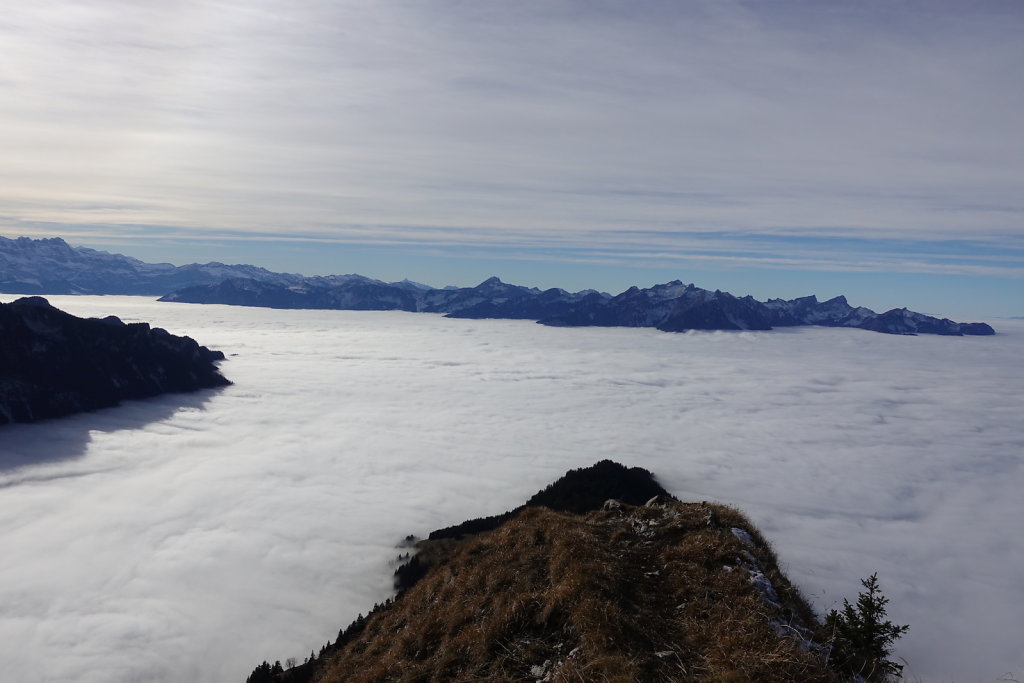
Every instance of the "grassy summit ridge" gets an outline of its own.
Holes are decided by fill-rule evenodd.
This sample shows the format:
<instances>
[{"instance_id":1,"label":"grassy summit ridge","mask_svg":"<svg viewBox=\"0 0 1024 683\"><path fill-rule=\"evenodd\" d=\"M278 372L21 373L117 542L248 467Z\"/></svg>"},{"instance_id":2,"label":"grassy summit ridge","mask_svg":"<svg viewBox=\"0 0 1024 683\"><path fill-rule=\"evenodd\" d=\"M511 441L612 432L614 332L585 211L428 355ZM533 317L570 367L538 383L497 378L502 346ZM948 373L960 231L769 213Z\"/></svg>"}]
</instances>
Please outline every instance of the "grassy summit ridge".
<instances>
[{"instance_id":1,"label":"grassy summit ridge","mask_svg":"<svg viewBox=\"0 0 1024 683\"><path fill-rule=\"evenodd\" d=\"M339 640L306 663L290 669L264 663L253 672L249 683L272 681L694 681L840 681L826 666L814 614L779 570L774 555L750 521L732 507L702 503L683 503L666 494L647 471L604 461L591 468L573 471L538 495L550 505L531 504L472 528L490 527L476 533L448 534L419 543L423 578L339 634ZM655 494L639 502L635 496L651 492Z\"/></svg>"}]
</instances>

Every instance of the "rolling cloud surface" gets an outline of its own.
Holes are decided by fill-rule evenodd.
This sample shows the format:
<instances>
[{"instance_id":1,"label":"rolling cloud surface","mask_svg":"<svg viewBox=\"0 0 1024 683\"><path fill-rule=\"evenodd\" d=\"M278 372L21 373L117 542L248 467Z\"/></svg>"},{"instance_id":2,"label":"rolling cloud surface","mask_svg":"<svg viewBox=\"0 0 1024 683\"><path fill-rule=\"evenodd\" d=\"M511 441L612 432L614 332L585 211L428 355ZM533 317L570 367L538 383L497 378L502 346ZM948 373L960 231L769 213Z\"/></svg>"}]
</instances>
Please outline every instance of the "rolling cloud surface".
<instances>
[{"instance_id":1,"label":"rolling cloud surface","mask_svg":"<svg viewBox=\"0 0 1024 683\"><path fill-rule=\"evenodd\" d=\"M821 611L857 594L860 579L877 570L894 620L912 627L895 652L908 661L907 673L931 681L990 681L1008 672L1024 673L1019 607L1024 601L1024 545L1019 536L1024 400L1024 322L1003 321L992 338L895 337L856 330L806 328L760 333L665 333L641 329L563 329L516 321L449 320L432 315L389 312L291 311L155 303L138 297L52 297L50 302L77 315L110 315L151 322L230 354L222 369L236 384L221 391L127 403L119 408L0 431L0 539L9 559L0 566L0 657L11 681L241 681L262 659L302 658L388 593L395 545L403 537L512 507L570 468L609 458L651 469L668 489L685 500L719 500L744 508L774 543L786 570Z\"/></svg>"}]
</instances>

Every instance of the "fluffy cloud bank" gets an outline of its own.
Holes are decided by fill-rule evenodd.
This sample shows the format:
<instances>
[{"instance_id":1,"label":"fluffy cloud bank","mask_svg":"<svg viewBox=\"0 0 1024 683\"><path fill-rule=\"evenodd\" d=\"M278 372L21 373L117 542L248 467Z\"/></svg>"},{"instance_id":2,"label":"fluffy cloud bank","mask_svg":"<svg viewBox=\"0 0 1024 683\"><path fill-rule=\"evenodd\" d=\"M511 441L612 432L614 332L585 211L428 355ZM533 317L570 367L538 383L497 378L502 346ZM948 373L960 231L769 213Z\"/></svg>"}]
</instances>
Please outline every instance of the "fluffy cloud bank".
<instances>
[{"instance_id":1,"label":"fluffy cloud bank","mask_svg":"<svg viewBox=\"0 0 1024 683\"><path fill-rule=\"evenodd\" d=\"M981 681L1024 670L1018 624L1024 550L1014 531L1024 473L1021 464L1024 324L1005 322L994 338L904 338L851 330L805 329L758 333L663 334L651 330L546 328L526 322L449 320L426 314L290 311L164 304L128 297L51 297L53 304L80 315L116 315L153 322L230 354L223 370L236 384L220 392L126 404L122 408L0 431L0 533L10 560L0 567L0 652L11 679L45 681L240 680L263 658L301 657L333 636L341 625L389 593L389 562L401 537L513 506L569 468L607 457L650 468L679 497L731 502L748 511L775 544L792 577L823 610L858 591L858 579L878 570L894 619L912 626L896 653L909 661L908 673L930 680Z\"/></svg>"}]
</instances>

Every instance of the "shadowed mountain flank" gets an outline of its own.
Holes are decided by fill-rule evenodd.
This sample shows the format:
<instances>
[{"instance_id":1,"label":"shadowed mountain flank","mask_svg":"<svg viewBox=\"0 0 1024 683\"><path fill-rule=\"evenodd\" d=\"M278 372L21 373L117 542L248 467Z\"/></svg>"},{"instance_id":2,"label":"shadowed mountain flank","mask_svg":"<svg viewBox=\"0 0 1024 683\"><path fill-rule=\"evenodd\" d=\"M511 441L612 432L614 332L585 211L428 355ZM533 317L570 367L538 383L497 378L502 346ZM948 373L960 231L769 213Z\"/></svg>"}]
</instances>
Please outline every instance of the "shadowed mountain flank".
<instances>
[{"instance_id":1,"label":"shadowed mountain flank","mask_svg":"<svg viewBox=\"0 0 1024 683\"><path fill-rule=\"evenodd\" d=\"M666 493L647 471L604 461L590 468L572 471L518 509L473 527L464 524L437 532L417 545L424 572L411 586L338 633L339 638L291 669L265 662L252 672L247 683L366 681L795 681L840 681L826 666L817 618L779 569L772 551L748 519L731 507L701 503L682 503ZM605 497L609 491L619 493L619 499Z\"/></svg>"},{"instance_id":2,"label":"shadowed mountain flank","mask_svg":"<svg viewBox=\"0 0 1024 683\"><path fill-rule=\"evenodd\" d=\"M0 304L0 425L15 422L27 422L118 405L121 400L146 398L170 392L188 392L231 384L218 370L215 362L225 359L221 351L211 351L190 338L175 336L160 328L152 328L146 323L125 323L113 316L102 319L82 319L56 309L41 297L27 297L8 304Z\"/></svg>"}]
</instances>

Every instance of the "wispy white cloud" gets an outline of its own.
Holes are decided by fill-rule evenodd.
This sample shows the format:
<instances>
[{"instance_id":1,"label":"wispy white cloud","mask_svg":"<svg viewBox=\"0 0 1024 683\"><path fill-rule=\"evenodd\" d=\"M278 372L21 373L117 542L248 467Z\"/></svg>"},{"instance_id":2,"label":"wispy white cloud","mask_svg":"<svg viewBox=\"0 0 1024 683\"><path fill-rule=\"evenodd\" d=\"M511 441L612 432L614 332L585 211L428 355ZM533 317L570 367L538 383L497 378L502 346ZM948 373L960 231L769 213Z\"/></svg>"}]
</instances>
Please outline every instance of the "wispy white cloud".
<instances>
[{"instance_id":1,"label":"wispy white cloud","mask_svg":"<svg viewBox=\"0 0 1024 683\"><path fill-rule=\"evenodd\" d=\"M989 680L1023 668L1017 625L1024 593L1018 577L1024 554L1013 527L1024 477L1020 354L1024 329L1018 322L998 322L999 335L987 338L896 337L854 330L808 329L761 333L664 334L652 330L547 328L521 321L449 320L427 314L291 311L166 304L122 297L53 297L54 303L80 314L144 319L233 354L223 368L236 385L202 397L169 397L0 433L0 535L13 560L0 566L0 649L8 676L20 680L241 680L261 659L305 655L388 591L388 564L399 538L514 506L567 469L608 457L651 468L675 494L690 500L715 499L744 507L774 543L789 573L823 610L858 592L858 579L878 570L895 619L912 627L896 651L923 680Z\"/></svg>"},{"instance_id":2,"label":"wispy white cloud","mask_svg":"<svg viewBox=\"0 0 1024 683\"><path fill-rule=\"evenodd\" d=\"M1020 233L1024 93L1017 87L1022 15L1017 7L992 2L934 12L934 3L690 3L494 2L472 3L175 2L143 7L109 0L86 6L71 2L11 8L0 28L10 56L0 73L0 134L9 163L0 170L0 198L18 221L170 225L197 232L224 229L340 239L365 239L358 226L405 226L420 239L443 243L452 236L412 226L450 226L488 235L507 231L583 242L625 228L775 233L796 229L814 232L847 226L851 234L920 239L970 235L995 239ZM413 237L377 227L380 240L399 241Z\"/></svg>"}]
</instances>

